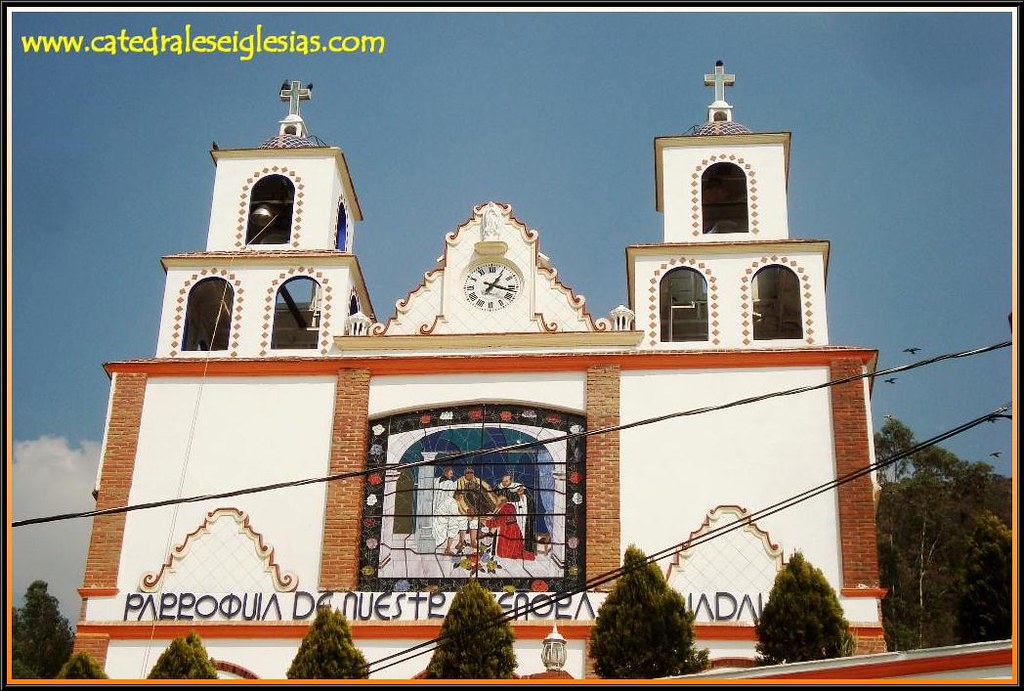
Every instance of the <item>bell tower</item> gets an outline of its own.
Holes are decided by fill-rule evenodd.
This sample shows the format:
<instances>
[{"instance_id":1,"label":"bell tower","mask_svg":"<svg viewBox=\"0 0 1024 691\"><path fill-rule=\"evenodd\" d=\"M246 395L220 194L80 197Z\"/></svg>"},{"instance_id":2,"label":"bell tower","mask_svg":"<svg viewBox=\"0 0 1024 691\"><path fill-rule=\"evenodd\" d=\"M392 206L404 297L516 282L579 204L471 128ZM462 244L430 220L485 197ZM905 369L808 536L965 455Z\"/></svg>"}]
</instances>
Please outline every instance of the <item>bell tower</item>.
<instances>
[{"instance_id":1,"label":"bell tower","mask_svg":"<svg viewBox=\"0 0 1024 691\"><path fill-rule=\"evenodd\" d=\"M216 168L206 251L168 256L161 260L167 274L157 356L170 358L328 356L333 336L343 333L351 315L374 315L353 247L355 224L363 219L344 152L311 134L299 107L312 99L313 85L293 80L282 83L278 96L289 105L276 134L257 146L228 149L215 146L210 153Z\"/></svg>"},{"instance_id":2,"label":"bell tower","mask_svg":"<svg viewBox=\"0 0 1024 691\"><path fill-rule=\"evenodd\" d=\"M828 242L791 239L788 221L788 173L791 135L787 132L755 132L734 119L734 109L724 94L737 80L719 59L712 72L704 75L704 85L714 88L714 99L707 107L707 119L682 134L658 137L654 139L656 207L663 215L663 243L628 249L632 308L646 333L641 347L660 349L786 348L826 345L825 278Z\"/></svg>"}]
</instances>

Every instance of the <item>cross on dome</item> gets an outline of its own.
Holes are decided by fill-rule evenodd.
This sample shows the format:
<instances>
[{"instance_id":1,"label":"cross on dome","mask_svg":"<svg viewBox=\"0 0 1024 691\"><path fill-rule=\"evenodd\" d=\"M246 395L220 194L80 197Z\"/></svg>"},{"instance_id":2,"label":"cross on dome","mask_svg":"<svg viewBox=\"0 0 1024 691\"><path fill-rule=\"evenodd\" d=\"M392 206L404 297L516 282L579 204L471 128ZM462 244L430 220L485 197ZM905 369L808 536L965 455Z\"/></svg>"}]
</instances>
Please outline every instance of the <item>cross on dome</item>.
<instances>
[{"instance_id":1,"label":"cross on dome","mask_svg":"<svg viewBox=\"0 0 1024 691\"><path fill-rule=\"evenodd\" d=\"M288 114L280 122L279 137L291 137L289 141L294 142L296 138L303 139L308 136L307 128L300 113L300 102L311 100L313 84L309 83L304 88L299 80L291 80L282 82L280 93L280 100L288 102ZM288 149L295 145L289 144Z\"/></svg>"},{"instance_id":2,"label":"cross on dome","mask_svg":"<svg viewBox=\"0 0 1024 691\"><path fill-rule=\"evenodd\" d=\"M724 65L722 61L718 60L715 65L715 72L712 74L704 74L704 86L715 86L715 102L725 103L725 87L735 85L735 74L726 74L724 70Z\"/></svg>"},{"instance_id":3,"label":"cross on dome","mask_svg":"<svg viewBox=\"0 0 1024 691\"><path fill-rule=\"evenodd\" d=\"M305 100L311 100L312 84L302 87L300 80L292 80L289 85L287 81L283 83L280 93L281 101L289 101L289 109L288 116L292 115L299 116L300 101Z\"/></svg>"}]
</instances>

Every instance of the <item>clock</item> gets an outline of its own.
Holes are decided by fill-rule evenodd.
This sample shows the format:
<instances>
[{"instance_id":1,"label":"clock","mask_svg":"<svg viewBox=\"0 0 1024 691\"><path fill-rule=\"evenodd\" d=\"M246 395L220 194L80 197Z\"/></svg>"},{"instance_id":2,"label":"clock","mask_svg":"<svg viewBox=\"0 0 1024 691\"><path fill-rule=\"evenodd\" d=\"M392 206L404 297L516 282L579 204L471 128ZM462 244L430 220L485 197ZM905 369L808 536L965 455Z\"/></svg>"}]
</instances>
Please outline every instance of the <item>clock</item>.
<instances>
[{"instance_id":1,"label":"clock","mask_svg":"<svg viewBox=\"0 0 1024 691\"><path fill-rule=\"evenodd\" d=\"M495 311L507 308L515 301L521 291L521 281L518 274L508 265L492 262L478 265L471 269L464 280L463 289L464 298L471 304L477 308L485 311Z\"/></svg>"}]
</instances>

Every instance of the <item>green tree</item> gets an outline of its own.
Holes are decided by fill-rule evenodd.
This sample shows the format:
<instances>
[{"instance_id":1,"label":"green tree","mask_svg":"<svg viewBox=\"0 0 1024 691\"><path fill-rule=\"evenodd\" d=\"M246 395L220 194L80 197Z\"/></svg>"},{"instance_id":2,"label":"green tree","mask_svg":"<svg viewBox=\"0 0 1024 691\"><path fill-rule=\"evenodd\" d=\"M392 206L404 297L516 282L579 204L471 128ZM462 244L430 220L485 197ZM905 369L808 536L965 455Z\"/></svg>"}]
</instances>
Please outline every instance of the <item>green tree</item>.
<instances>
[{"instance_id":1,"label":"green tree","mask_svg":"<svg viewBox=\"0 0 1024 691\"><path fill-rule=\"evenodd\" d=\"M776 577L767 602L755 627L758 638L756 648L762 664L775 664L841 657L850 653L851 637L849 626L835 592L821 570L809 564L800 552L796 552Z\"/></svg>"},{"instance_id":2,"label":"green tree","mask_svg":"<svg viewBox=\"0 0 1024 691\"><path fill-rule=\"evenodd\" d=\"M168 647L160 656L148 676L151 679L217 679L214 661L209 657L199 635L194 631L190 631L187 635L174 639Z\"/></svg>"},{"instance_id":3,"label":"green tree","mask_svg":"<svg viewBox=\"0 0 1024 691\"><path fill-rule=\"evenodd\" d=\"M319 608L313 624L303 639L287 673L288 679L356 679L368 677L368 667L365 657L353 643L348 622L342 613L329 607L324 606Z\"/></svg>"},{"instance_id":4,"label":"green tree","mask_svg":"<svg viewBox=\"0 0 1024 691\"><path fill-rule=\"evenodd\" d=\"M12 643L13 673L16 678L54 678L71 654L73 635L70 625L60 612L57 598L47 592L48 586L46 582L38 580L30 584L26 593L23 607L14 609L12 627Z\"/></svg>"},{"instance_id":5,"label":"green tree","mask_svg":"<svg viewBox=\"0 0 1024 691\"><path fill-rule=\"evenodd\" d=\"M694 614L687 610L682 595L669 586L656 564L647 562L645 554L635 545L629 545L624 556L624 573L617 581L599 610L590 637L590 653L594 660L597 674L605 678L654 678L691 673L702 670L707 664L707 650L695 651Z\"/></svg>"},{"instance_id":6,"label":"green tree","mask_svg":"<svg viewBox=\"0 0 1024 691\"><path fill-rule=\"evenodd\" d=\"M97 661L87 653L82 652L74 655L66 662L57 675L57 678L66 679L103 679L108 678Z\"/></svg>"},{"instance_id":7,"label":"green tree","mask_svg":"<svg viewBox=\"0 0 1024 691\"><path fill-rule=\"evenodd\" d=\"M473 577L456 594L441 626L439 646L435 649L427 668L425 678L432 679L513 679L517 663L513 647L514 637L510 624L502 619L504 613L492 595Z\"/></svg>"},{"instance_id":8,"label":"green tree","mask_svg":"<svg viewBox=\"0 0 1024 691\"><path fill-rule=\"evenodd\" d=\"M939 446L931 446L902 459L879 474L880 487L877 509L877 525L880 584L889 591L882 603L883 622L888 650L904 650L957 644L956 616L965 565L964 557L969 536L965 526L972 526L980 512L989 509L1004 515L1010 486L986 464L965 461ZM876 454L880 461L909 449L917 443L911 430L894 418L888 418L881 431L875 435Z\"/></svg>"},{"instance_id":9,"label":"green tree","mask_svg":"<svg viewBox=\"0 0 1024 691\"><path fill-rule=\"evenodd\" d=\"M967 549L963 589L960 598L957 616L957 628L962 643L1007 639L1011 638L1012 620L1011 606L1012 556L1012 532L995 514L987 512L980 517Z\"/></svg>"}]
</instances>

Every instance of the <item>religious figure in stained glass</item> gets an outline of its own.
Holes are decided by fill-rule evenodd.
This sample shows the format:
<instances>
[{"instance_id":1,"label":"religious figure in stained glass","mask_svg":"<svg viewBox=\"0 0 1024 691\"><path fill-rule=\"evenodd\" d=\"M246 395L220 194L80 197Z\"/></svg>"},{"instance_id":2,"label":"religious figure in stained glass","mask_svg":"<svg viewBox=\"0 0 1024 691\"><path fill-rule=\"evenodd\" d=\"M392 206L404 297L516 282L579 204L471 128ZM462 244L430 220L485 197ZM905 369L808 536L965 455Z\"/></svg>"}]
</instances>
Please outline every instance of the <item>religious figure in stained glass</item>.
<instances>
[{"instance_id":1,"label":"religious figure in stained glass","mask_svg":"<svg viewBox=\"0 0 1024 691\"><path fill-rule=\"evenodd\" d=\"M454 470L450 466L444 468L441 476L436 480L433 504L434 509L433 526L434 541L441 554L454 555L462 548L466 522L455 499L456 485L454 478Z\"/></svg>"},{"instance_id":2,"label":"religious figure in stained glass","mask_svg":"<svg viewBox=\"0 0 1024 691\"><path fill-rule=\"evenodd\" d=\"M585 441L579 434L585 430L585 420L581 415L521 405L480 404L403 413L371 421L364 497L359 589L366 590L457 590L468 576L491 579L487 586L494 590L564 590L583 584L585 505Z\"/></svg>"}]
</instances>

